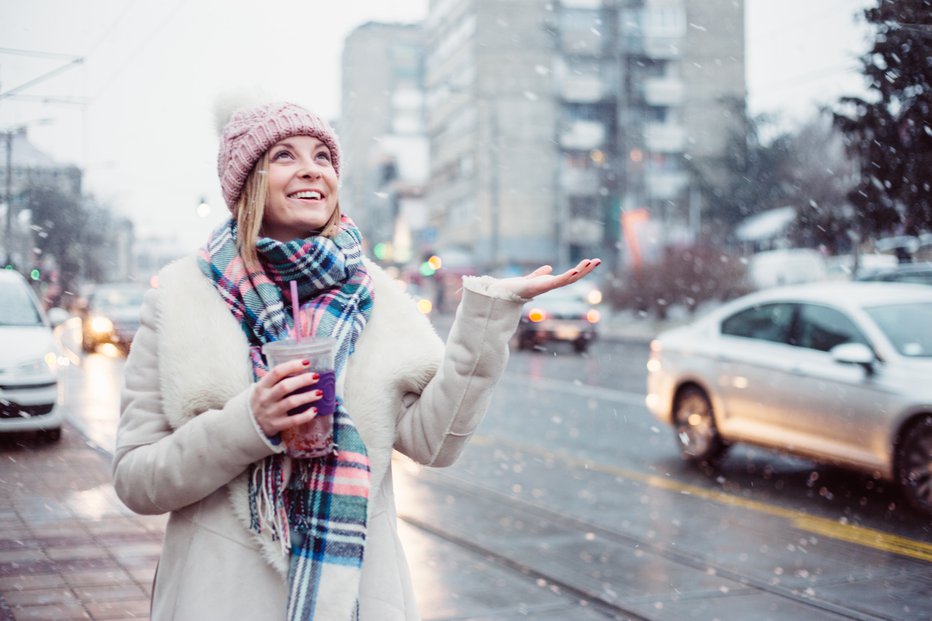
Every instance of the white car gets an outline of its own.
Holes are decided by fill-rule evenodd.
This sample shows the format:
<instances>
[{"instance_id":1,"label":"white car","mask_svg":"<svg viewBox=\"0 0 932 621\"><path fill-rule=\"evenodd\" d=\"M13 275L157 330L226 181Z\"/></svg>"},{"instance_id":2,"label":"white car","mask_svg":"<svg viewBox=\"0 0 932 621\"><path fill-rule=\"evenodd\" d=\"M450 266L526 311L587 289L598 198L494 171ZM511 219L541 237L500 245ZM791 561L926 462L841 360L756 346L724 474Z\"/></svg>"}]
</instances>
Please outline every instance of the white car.
<instances>
[{"instance_id":1,"label":"white car","mask_svg":"<svg viewBox=\"0 0 932 621\"><path fill-rule=\"evenodd\" d=\"M58 360L60 352L52 333L52 325L26 281L19 273L9 270L0 270L0 433L19 432L37 432L48 441L57 441L60 437L62 418L59 406ZM49 314L59 323L68 317L64 309L51 309Z\"/></svg>"},{"instance_id":2,"label":"white car","mask_svg":"<svg viewBox=\"0 0 932 621\"><path fill-rule=\"evenodd\" d=\"M726 304L690 325L662 333L651 343L646 404L655 417L674 428L675 438L685 459L696 461L715 460L734 442L745 442L880 475L899 484L907 500L922 511L932 512L932 287L889 283L830 282L762 290Z\"/></svg>"}]
</instances>

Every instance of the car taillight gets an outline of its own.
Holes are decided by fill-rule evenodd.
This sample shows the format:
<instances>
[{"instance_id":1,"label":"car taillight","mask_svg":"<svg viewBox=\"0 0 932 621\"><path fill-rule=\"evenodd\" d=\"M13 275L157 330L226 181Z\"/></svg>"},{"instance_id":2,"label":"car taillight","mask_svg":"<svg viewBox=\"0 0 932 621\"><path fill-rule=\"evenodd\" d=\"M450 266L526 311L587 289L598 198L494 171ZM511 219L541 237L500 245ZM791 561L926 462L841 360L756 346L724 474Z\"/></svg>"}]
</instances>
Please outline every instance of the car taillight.
<instances>
[{"instance_id":1,"label":"car taillight","mask_svg":"<svg viewBox=\"0 0 932 621\"><path fill-rule=\"evenodd\" d=\"M547 314L543 310L536 308L531 308L528 313L527 316L530 321L535 323L543 321L547 318Z\"/></svg>"},{"instance_id":2,"label":"car taillight","mask_svg":"<svg viewBox=\"0 0 932 621\"><path fill-rule=\"evenodd\" d=\"M594 324L599 322L601 317L600 312L596 309L590 309L586 314L586 319L589 323Z\"/></svg>"},{"instance_id":3,"label":"car taillight","mask_svg":"<svg viewBox=\"0 0 932 621\"><path fill-rule=\"evenodd\" d=\"M653 373L660 371L662 367L660 356L661 350L662 348L659 340L654 339L650 343L649 350L650 348L650 354L646 366L648 372ZM652 396L656 398L656 394Z\"/></svg>"}]
</instances>

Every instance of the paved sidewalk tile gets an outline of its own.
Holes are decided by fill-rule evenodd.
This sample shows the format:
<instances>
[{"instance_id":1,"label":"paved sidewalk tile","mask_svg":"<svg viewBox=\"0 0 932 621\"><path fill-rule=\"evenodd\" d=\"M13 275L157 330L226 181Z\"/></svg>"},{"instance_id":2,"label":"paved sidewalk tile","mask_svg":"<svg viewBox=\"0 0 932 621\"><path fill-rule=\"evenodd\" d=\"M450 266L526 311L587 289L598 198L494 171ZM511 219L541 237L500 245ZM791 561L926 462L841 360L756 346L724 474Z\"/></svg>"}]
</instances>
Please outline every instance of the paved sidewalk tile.
<instances>
[{"instance_id":1,"label":"paved sidewalk tile","mask_svg":"<svg viewBox=\"0 0 932 621\"><path fill-rule=\"evenodd\" d=\"M147 619L152 580L160 549L166 516L136 516L119 502L111 486L109 457L90 446L74 428L65 425L60 443L43 444L26 435L0 438L0 519L4 525L0 532L0 621L96 619Z\"/></svg>"}]
</instances>

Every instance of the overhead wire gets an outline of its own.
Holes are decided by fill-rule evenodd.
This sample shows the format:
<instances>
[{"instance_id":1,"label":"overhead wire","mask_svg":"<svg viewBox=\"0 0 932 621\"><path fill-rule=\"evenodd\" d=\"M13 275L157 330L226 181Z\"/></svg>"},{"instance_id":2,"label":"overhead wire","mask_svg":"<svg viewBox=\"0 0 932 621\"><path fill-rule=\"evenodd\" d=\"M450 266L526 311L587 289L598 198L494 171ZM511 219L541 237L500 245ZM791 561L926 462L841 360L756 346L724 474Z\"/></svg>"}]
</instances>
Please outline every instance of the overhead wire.
<instances>
[{"instance_id":1,"label":"overhead wire","mask_svg":"<svg viewBox=\"0 0 932 621\"><path fill-rule=\"evenodd\" d=\"M165 17L133 51L124 57L124 61L109 77L97 91L95 94L88 98L92 101L100 97L135 60L145 49L151 42L176 16L186 3L186 0L181 0L176 3Z\"/></svg>"}]
</instances>

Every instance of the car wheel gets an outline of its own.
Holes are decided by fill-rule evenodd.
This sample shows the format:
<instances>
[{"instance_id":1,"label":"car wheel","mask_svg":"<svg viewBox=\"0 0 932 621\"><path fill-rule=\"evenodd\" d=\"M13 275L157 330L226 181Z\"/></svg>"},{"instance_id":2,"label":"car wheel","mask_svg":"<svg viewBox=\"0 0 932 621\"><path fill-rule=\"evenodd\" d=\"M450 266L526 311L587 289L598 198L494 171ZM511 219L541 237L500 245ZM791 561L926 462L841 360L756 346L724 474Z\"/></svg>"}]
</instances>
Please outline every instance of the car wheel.
<instances>
[{"instance_id":1,"label":"car wheel","mask_svg":"<svg viewBox=\"0 0 932 621\"><path fill-rule=\"evenodd\" d=\"M38 436L39 440L50 443L55 443L59 441L61 437L61 428L55 428L53 429L48 429L42 430L38 432Z\"/></svg>"},{"instance_id":2,"label":"car wheel","mask_svg":"<svg viewBox=\"0 0 932 621\"><path fill-rule=\"evenodd\" d=\"M713 460L722 455L726 448L719 435L715 422L713 410L710 400L703 390L693 385L683 389L676 398L673 415L673 420L676 439L684 459L699 462Z\"/></svg>"},{"instance_id":3,"label":"car wheel","mask_svg":"<svg viewBox=\"0 0 932 621\"><path fill-rule=\"evenodd\" d=\"M902 438L897 453L897 477L902 491L911 505L927 514L932 514L932 415L926 415L910 426Z\"/></svg>"},{"instance_id":4,"label":"car wheel","mask_svg":"<svg viewBox=\"0 0 932 621\"><path fill-rule=\"evenodd\" d=\"M580 354L584 354L588 348L588 342L582 338L578 340L574 341L573 345L576 352Z\"/></svg>"}]
</instances>

